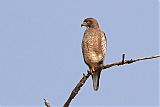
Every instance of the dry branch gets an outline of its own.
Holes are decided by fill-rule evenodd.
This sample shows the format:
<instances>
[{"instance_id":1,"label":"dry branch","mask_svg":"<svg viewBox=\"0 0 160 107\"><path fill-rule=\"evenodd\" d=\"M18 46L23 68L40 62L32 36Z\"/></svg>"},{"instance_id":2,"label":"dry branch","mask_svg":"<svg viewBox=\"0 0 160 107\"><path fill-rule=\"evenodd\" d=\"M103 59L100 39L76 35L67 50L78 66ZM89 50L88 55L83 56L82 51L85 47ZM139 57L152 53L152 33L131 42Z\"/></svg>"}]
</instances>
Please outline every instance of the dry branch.
<instances>
[{"instance_id":1,"label":"dry branch","mask_svg":"<svg viewBox=\"0 0 160 107\"><path fill-rule=\"evenodd\" d=\"M132 60L134 59L126 60L123 61L123 59L124 59L122 55L122 61L109 64L104 65L103 68L104 69L109 68L113 66L117 66L121 65L128 64L139 61L144 60L156 58L160 57L160 55L155 55L157 56L153 56L145 57Z\"/></svg>"},{"instance_id":2,"label":"dry branch","mask_svg":"<svg viewBox=\"0 0 160 107\"><path fill-rule=\"evenodd\" d=\"M45 99L44 98L44 103L46 107L51 107L49 101Z\"/></svg>"},{"instance_id":3,"label":"dry branch","mask_svg":"<svg viewBox=\"0 0 160 107\"><path fill-rule=\"evenodd\" d=\"M160 56L160 55L147 57L135 59L134 60L132 59L128 60L124 60L125 58L125 54L123 54L122 57L122 61L109 64L103 65L102 67L103 69L110 68L110 67L122 65L127 64L131 64L131 63L143 60L151 59L155 58L159 58ZM74 89L72 91L69 97L63 106L64 107L69 107L70 102L71 102L78 93L78 92L82 86L83 86L85 82L88 78L90 75L89 71L86 75L84 73L82 78L83 79L81 79Z\"/></svg>"}]
</instances>

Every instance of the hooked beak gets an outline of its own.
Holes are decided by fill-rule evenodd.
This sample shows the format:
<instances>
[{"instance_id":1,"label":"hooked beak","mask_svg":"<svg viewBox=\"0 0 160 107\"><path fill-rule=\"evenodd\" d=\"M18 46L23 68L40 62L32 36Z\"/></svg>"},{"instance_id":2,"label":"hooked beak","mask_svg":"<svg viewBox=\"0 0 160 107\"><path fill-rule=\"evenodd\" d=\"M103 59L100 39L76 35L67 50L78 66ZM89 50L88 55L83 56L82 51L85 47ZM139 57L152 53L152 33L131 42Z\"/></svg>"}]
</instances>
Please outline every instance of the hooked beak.
<instances>
[{"instance_id":1,"label":"hooked beak","mask_svg":"<svg viewBox=\"0 0 160 107\"><path fill-rule=\"evenodd\" d=\"M84 22L81 24L81 28L82 26L86 26L87 28L88 24L89 23Z\"/></svg>"}]
</instances>

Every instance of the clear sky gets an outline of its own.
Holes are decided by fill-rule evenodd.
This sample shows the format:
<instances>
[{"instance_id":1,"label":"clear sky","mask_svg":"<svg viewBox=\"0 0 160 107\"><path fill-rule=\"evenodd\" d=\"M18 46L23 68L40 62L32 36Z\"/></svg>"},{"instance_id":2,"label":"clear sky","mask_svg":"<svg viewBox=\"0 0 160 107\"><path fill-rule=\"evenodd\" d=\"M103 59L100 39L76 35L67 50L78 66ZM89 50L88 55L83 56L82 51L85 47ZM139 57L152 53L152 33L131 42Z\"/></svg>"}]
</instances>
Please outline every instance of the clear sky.
<instances>
[{"instance_id":1,"label":"clear sky","mask_svg":"<svg viewBox=\"0 0 160 107\"><path fill-rule=\"evenodd\" d=\"M43 106L43 98L49 99L52 105L61 106L67 99L71 91L87 70L87 66L84 64L81 49L81 42L85 28L81 28L80 25L86 17L95 17L99 22L100 26L107 35L108 42L107 53L105 63L109 63L121 60L121 56L124 52L126 55L126 59L137 58L147 56L157 55L159 53L158 42L158 0L1 0L0 3L0 105L16 106L21 105L31 106L32 105ZM138 105L140 106L145 105L151 106L158 105L158 59L148 60L128 65L107 69L102 72L100 83L100 87L97 93L92 89L92 82L90 77L71 104L73 106L101 106L99 105L108 106L112 105L125 106L131 105L134 106Z\"/></svg>"}]
</instances>

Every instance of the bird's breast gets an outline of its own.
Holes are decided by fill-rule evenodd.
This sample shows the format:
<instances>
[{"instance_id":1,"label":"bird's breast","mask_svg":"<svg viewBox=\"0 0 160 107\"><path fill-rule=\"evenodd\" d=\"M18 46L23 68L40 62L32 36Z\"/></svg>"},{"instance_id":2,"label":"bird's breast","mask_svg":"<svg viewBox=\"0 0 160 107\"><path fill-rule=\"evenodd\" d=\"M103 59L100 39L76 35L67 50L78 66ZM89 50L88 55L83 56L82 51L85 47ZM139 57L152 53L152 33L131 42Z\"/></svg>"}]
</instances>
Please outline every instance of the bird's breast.
<instances>
[{"instance_id":1,"label":"bird's breast","mask_svg":"<svg viewBox=\"0 0 160 107\"><path fill-rule=\"evenodd\" d=\"M82 49L85 62L88 64L98 63L100 60L101 58L102 60L102 55L99 55L99 49L100 51L99 46L98 36L99 36L98 32L92 31L94 30L90 31L88 30L86 31L85 32L82 42Z\"/></svg>"}]
</instances>

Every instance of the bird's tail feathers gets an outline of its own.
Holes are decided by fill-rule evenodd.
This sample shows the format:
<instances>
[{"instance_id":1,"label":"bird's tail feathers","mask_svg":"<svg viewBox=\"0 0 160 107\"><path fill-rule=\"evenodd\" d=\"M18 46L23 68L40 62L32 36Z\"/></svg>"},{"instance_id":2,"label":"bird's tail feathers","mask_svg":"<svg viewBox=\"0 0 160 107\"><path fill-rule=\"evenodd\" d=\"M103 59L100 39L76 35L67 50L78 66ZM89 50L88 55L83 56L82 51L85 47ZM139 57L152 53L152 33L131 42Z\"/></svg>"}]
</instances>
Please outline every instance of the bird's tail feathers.
<instances>
[{"instance_id":1,"label":"bird's tail feathers","mask_svg":"<svg viewBox=\"0 0 160 107\"><path fill-rule=\"evenodd\" d=\"M93 87L96 92L97 91L99 87L99 82L101 71L103 69L99 69L95 71L94 72L92 76L93 83Z\"/></svg>"}]
</instances>

